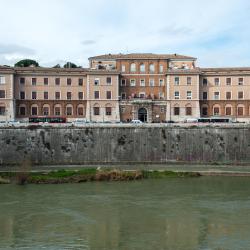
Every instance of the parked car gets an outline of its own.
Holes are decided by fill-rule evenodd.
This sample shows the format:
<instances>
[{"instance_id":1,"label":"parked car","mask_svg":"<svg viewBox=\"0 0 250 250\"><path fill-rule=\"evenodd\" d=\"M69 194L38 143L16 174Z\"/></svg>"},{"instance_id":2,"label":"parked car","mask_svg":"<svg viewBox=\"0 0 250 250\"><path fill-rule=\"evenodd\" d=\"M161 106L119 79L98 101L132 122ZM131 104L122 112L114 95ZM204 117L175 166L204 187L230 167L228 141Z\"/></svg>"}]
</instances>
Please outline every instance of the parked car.
<instances>
[{"instance_id":1,"label":"parked car","mask_svg":"<svg viewBox=\"0 0 250 250\"><path fill-rule=\"evenodd\" d=\"M137 119L133 120L132 119L131 123L136 124L140 124L144 123L140 120L135 120Z\"/></svg>"}]
</instances>

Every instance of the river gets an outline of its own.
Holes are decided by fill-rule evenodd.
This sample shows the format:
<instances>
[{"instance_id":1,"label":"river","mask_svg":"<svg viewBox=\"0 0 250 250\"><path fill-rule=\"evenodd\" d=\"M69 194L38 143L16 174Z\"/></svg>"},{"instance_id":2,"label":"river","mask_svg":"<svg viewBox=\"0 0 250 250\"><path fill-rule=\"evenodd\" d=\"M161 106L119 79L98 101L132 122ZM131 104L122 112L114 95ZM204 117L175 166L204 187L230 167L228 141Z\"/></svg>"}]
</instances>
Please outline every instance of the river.
<instances>
[{"instance_id":1,"label":"river","mask_svg":"<svg viewBox=\"0 0 250 250\"><path fill-rule=\"evenodd\" d=\"M74 249L131 250L135 249L150 250L167 249L176 250L180 249L187 250L204 249L231 250L250 249L250 177L202 177L200 178L174 178L147 180L130 182L99 182L76 184L48 185L28 185L24 186L10 185L0 185L0 249Z\"/></svg>"}]
</instances>

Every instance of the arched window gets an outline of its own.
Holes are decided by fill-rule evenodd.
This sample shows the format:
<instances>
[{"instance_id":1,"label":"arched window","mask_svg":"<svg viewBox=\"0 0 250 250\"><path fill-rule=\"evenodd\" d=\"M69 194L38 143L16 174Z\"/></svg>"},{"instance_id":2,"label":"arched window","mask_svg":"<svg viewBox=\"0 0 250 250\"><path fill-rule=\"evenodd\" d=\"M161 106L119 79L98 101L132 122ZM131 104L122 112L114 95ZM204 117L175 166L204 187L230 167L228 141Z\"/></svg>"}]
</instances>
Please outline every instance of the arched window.
<instances>
[{"instance_id":1,"label":"arched window","mask_svg":"<svg viewBox=\"0 0 250 250\"><path fill-rule=\"evenodd\" d=\"M6 107L4 105L0 105L0 115L6 115Z\"/></svg>"},{"instance_id":2,"label":"arched window","mask_svg":"<svg viewBox=\"0 0 250 250\"><path fill-rule=\"evenodd\" d=\"M237 106L237 115L240 116L244 116L244 109L245 109L244 105L241 104Z\"/></svg>"},{"instance_id":3,"label":"arched window","mask_svg":"<svg viewBox=\"0 0 250 250\"><path fill-rule=\"evenodd\" d=\"M192 114L192 108L190 104L188 104L185 106L185 110L186 116L191 116Z\"/></svg>"},{"instance_id":4,"label":"arched window","mask_svg":"<svg viewBox=\"0 0 250 250\"><path fill-rule=\"evenodd\" d=\"M79 104L77 108L77 115L80 116L84 116L84 106L81 104Z\"/></svg>"},{"instance_id":5,"label":"arched window","mask_svg":"<svg viewBox=\"0 0 250 250\"><path fill-rule=\"evenodd\" d=\"M155 68L154 64L150 64L149 67L149 69L150 73L154 73L155 72Z\"/></svg>"},{"instance_id":6,"label":"arched window","mask_svg":"<svg viewBox=\"0 0 250 250\"><path fill-rule=\"evenodd\" d=\"M93 114L96 116L100 115L100 108L99 104L95 104L93 108Z\"/></svg>"},{"instance_id":7,"label":"arched window","mask_svg":"<svg viewBox=\"0 0 250 250\"><path fill-rule=\"evenodd\" d=\"M21 116L25 116L26 114L26 106L23 104L22 103L19 107L19 115Z\"/></svg>"},{"instance_id":8,"label":"arched window","mask_svg":"<svg viewBox=\"0 0 250 250\"><path fill-rule=\"evenodd\" d=\"M219 116L220 114L220 105L216 104L213 106L213 115L215 116Z\"/></svg>"},{"instance_id":9,"label":"arched window","mask_svg":"<svg viewBox=\"0 0 250 250\"><path fill-rule=\"evenodd\" d=\"M105 107L105 115L107 116L111 116L112 114L112 108L111 104L106 104Z\"/></svg>"},{"instance_id":10,"label":"arched window","mask_svg":"<svg viewBox=\"0 0 250 250\"><path fill-rule=\"evenodd\" d=\"M174 114L175 116L179 116L180 114L180 108L178 104L174 105Z\"/></svg>"},{"instance_id":11,"label":"arched window","mask_svg":"<svg viewBox=\"0 0 250 250\"><path fill-rule=\"evenodd\" d=\"M44 104L43 106L43 110L42 111L44 116L49 116L50 112L50 108L49 104Z\"/></svg>"},{"instance_id":12,"label":"arched window","mask_svg":"<svg viewBox=\"0 0 250 250\"><path fill-rule=\"evenodd\" d=\"M54 115L56 116L60 116L61 114L61 105L60 104L56 104L54 107Z\"/></svg>"},{"instance_id":13,"label":"arched window","mask_svg":"<svg viewBox=\"0 0 250 250\"><path fill-rule=\"evenodd\" d=\"M68 116L72 116L73 114L73 106L71 104L67 104L69 105L66 105L66 115Z\"/></svg>"},{"instance_id":14,"label":"arched window","mask_svg":"<svg viewBox=\"0 0 250 250\"><path fill-rule=\"evenodd\" d=\"M145 72L145 64L140 64L140 72Z\"/></svg>"},{"instance_id":15,"label":"arched window","mask_svg":"<svg viewBox=\"0 0 250 250\"><path fill-rule=\"evenodd\" d=\"M134 63L133 62L130 66L130 71L132 72L136 72L136 64Z\"/></svg>"},{"instance_id":16,"label":"arched window","mask_svg":"<svg viewBox=\"0 0 250 250\"><path fill-rule=\"evenodd\" d=\"M208 114L208 106L206 105L202 105L202 109L201 112L202 116L207 116Z\"/></svg>"},{"instance_id":17,"label":"arched window","mask_svg":"<svg viewBox=\"0 0 250 250\"><path fill-rule=\"evenodd\" d=\"M31 116L38 116L38 106L36 104L32 104L31 107Z\"/></svg>"},{"instance_id":18,"label":"arched window","mask_svg":"<svg viewBox=\"0 0 250 250\"><path fill-rule=\"evenodd\" d=\"M227 116L231 116L232 114L232 105L229 105L229 104L225 106L225 115Z\"/></svg>"}]
</instances>

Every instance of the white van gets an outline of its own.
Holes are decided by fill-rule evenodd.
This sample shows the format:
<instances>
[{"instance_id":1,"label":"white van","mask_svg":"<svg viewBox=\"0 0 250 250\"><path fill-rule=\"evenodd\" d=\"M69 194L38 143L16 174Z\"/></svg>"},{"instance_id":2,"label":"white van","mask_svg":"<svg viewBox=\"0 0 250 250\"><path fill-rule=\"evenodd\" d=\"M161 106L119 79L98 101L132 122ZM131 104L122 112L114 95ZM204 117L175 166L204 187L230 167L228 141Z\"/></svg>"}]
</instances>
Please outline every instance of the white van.
<instances>
[{"instance_id":1,"label":"white van","mask_svg":"<svg viewBox=\"0 0 250 250\"><path fill-rule=\"evenodd\" d=\"M132 120L131 123L136 124L142 124L143 122L139 120Z\"/></svg>"}]
</instances>

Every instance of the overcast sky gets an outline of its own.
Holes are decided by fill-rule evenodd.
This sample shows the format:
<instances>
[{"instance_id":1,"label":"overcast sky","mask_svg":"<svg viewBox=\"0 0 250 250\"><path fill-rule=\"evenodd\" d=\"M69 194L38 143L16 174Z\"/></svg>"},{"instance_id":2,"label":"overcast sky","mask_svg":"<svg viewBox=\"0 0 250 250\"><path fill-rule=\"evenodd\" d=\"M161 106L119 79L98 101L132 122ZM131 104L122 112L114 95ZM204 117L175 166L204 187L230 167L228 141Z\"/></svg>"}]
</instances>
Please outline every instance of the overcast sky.
<instances>
[{"instance_id":1,"label":"overcast sky","mask_svg":"<svg viewBox=\"0 0 250 250\"><path fill-rule=\"evenodd\" d=\"M203 67L236 66L250 66L250 0L244 0L123 0L16 0L0 0L0 64L12 65L17 61L24 58L31 58L37 60L41 66L50 66L67 61L71 61L83 66L88 66L88 57L100 54L113 53L128 53L141 52L164 53L176 53L198 57L198 64Z\"/></svg>"}]
</instances>

